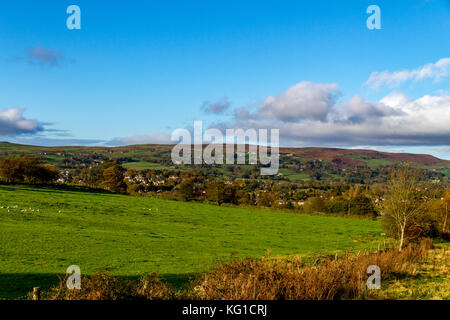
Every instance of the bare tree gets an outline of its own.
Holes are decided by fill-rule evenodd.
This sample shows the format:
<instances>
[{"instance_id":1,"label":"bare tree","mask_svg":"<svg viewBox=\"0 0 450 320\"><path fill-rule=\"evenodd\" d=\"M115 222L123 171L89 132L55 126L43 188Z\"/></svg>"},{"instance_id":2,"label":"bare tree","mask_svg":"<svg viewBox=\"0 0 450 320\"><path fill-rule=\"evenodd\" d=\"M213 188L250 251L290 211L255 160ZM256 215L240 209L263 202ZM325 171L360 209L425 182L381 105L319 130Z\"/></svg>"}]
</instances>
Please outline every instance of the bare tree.
<instances>
[{"instance_id":1,"label":"bare tree","mask_svg":"<svg viewBox=\"0 0 450 320\"><path fill-rule=\"evenodd\" d=\"M448 213L450 204L450 190L447 190L442 198L439 200L438 205L439 205L438 212L438 217L440 218L442 226L442 232L446 232L447 230Z\"/></svg>"},{"instance_id":2,"label":"bare tree","mask_svg":"<svg viewBox=\"0 0 450 320\"><path fill-rule=\"evenodd\" d=\"M445 232L447 227L448 213L450 201L450 192L447 192L445 198L443 198L443 203L444 201L443 208L444 208L443 213L443 218L442 231Z\"/></svg>"},{"instance_id":3,"label":"bare tree","mask_svg":"<svg viewBox=\"0 0 450 320\"><path fill-rule=\"evenodd\" d=\"M387 220L390 224L390 229L394 231L399 240L399 251L401 251L404 245L407 235L407 229L414 225L415 221L426 209L426 201L420 198L419 185L419 173L417 169L413 169L408 165L403 165L393 171L388 187L388 191L385 198L384 205Z\"/></svg>"}]
</instances>

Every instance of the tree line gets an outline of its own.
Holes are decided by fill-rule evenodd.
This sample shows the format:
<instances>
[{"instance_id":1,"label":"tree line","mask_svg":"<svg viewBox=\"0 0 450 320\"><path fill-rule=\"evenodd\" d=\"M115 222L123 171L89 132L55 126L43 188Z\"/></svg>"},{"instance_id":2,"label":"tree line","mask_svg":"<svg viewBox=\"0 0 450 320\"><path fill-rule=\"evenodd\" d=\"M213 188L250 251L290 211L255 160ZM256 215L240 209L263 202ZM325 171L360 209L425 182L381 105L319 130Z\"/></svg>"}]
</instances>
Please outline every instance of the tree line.
<instances>
[{"instance_id":1,"label":"tree line","mask_svg":"<svg viewBox=\"0 0 450 320\"><path fill-rule=\"evenodd\" d=\"M0 161L0 180L6 183L44 184L53 184L57 182L62 173L54 166L50 164L41 164L35 156L27 155L23 155L18 157L11 156ZM99 166L88 169L84 177L84 184L96 188L101 188L118 193L126 193L127 189L127 185L124 180L124 175L125 169L113 161L105 161Z\"/></svg>"},{"instance_id":2,"label":"tree line","mask_svg":"<svg viewBox=\"0 0 450 320\"><path fill-rule=\"evenodd\" d=\"M35 157L27 155L19 157L9 157L0 161L0 179L7 183L45 184L55 183L59 177L60 172L57 168L50 164L41 164Z\"/></svg>"}]
</instances>

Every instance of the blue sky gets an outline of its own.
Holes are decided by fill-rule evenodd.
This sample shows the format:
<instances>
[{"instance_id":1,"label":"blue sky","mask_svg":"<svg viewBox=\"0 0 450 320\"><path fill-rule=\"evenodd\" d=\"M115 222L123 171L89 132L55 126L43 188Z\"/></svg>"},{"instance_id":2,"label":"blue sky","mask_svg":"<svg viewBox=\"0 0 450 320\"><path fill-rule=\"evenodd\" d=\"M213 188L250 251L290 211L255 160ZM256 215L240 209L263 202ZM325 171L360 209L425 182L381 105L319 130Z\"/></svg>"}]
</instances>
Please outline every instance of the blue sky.
<instances>
[{"instance_id":1,"label":"blue sky","mask_svg":"<svg viewBox=\"0 0 450 320\"><path fill-rule=\"evenodd\" d=\"M449 64L450 50L450 0L376 1L107 1L18 1L0 4L0 127L0 140L51 145L84 144L114 144L164 142L174 129L192 126L194 120L203 120L205 125L280 128L281 145L312 146L361 147L392 151L423 152L450 159L449 141L450 131L444 120L450 120ZM81 8L81 30L68 30L66 8L73 3ZM366 8L373 3L381 8L381 30L368 30ZM312 117L307 109L321 108L326 106L319 118ZM420 124L415 117L417 108L424 111Z\"/></svg>"}]
</instances>

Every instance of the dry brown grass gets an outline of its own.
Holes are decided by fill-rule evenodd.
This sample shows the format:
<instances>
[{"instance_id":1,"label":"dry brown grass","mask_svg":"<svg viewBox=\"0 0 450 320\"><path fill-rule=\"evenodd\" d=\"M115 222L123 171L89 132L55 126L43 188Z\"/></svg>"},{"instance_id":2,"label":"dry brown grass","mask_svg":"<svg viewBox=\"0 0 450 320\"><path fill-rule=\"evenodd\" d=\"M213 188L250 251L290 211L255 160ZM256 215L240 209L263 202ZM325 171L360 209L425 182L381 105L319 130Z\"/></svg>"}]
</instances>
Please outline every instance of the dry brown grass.
<instances>
[{"instance_id":1,"label":"dry brown grass","mask_svg":"<svg viewBox=\"0 0 450 320\"><path fill-rule=\"evenodd\" d=\"M156 275L143 276L137 282L129 279L116 277L104 272L99 272L90 277L81 277L81 290L73 289L68 289L66 283L67 278L61 280L57 286L49 290L45 298L52 300L138 300L142 299L151 300L161 300L173 298L174 290L171 288Z\"/></svg>"},{"instance_id":2,"label":"dry brown grass","mask_svg":"<svg viewBox=\"0 0 450 320\"><path fill-rule=\"evenodd\" d=\"M367 277L366 271L368 266L375 265L380 266L382 279L392 273L399 273L414 272L414 263L421 259L432 244L430 240L424 240L420 245L410 246L399 252L395 250L387 250L374 253L367 253L355 255L345 255L338 259L328 258L313 265L305 266L299 257L288 260L264 258L260 260L252 259L231 262L218 267L211 272L204 274L194 290L196 298L210 300L222 299L227 300L276 300L280 299L293 300L321 300L344 299L355 299L364 297Z\"/></svg>"},{"instance_id":3,"label":"dry brown grass","mask_svg":"<svg viewBox=\"0 0 450 320\"><path fill-rule=\"evenodd\" d=\"M421 260L417 265L414 274L409 274L408 277L392 277L383 283L382 290L374 290L370 292L370 298L377 299L399 300L403 299L412 300L450 300L450 252L447 243L428 252L426 258Z\"/></svg>"}]
</instances>

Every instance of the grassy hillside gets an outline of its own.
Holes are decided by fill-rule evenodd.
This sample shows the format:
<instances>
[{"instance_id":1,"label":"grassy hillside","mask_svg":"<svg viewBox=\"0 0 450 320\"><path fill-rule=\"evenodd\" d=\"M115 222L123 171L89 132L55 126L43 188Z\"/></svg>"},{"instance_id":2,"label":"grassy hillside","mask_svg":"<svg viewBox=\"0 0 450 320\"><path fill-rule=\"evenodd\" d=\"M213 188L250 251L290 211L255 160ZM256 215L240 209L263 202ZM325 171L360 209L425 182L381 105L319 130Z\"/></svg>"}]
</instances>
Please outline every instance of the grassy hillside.
<instances>
[{"instance_id":1,"label":"grassy hillside","mask_svg":"<svg viewBox=\"0 0 450 320\"><path fill-rule=\"evenodd\" d=\"M302 215L264 210L222 207L196 203L189 203L112 194L0 185L0 297L14 298L22 296L34 286L47 287L57 281L57 275L63 275L70 264L80 265L82 273L89 274L94 270L105 269L116 275L135 276L145 273L158 272L173 281L186 279L189 275L206 269L218 262L235 257L260 257L270 250L272 255L315 254L322 252L333 252L337 250L375 248L382 240L380 223L376 221L331 217Z\"/></svg>"}]
</instances>

